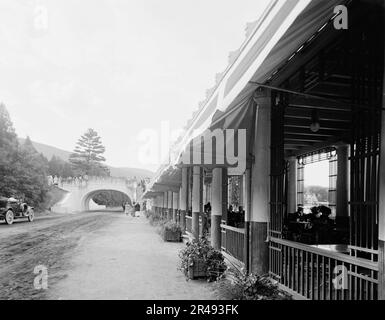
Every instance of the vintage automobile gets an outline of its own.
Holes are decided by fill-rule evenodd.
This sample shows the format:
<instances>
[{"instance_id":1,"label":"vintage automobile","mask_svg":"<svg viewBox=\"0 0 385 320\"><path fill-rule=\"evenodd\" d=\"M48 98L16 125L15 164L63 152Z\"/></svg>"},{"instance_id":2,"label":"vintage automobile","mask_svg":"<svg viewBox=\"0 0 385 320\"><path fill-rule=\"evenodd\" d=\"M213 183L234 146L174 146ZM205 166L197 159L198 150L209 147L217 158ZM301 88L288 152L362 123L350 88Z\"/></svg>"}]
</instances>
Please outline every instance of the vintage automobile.
<instances>
[{"instance_id":1,"label":"vintage automobile","mask_svg":"<svg viewBox=\"0 0 385 320\"><path fill-rule=\"evenodd\" d=\"M34 220L34 208L28 205L24 202L20 200L13 198L0 197L0 221L3 220L9 225L13 224L14 220L22 218L27 218L30 223Z\"/></svg>"}]
</instances>

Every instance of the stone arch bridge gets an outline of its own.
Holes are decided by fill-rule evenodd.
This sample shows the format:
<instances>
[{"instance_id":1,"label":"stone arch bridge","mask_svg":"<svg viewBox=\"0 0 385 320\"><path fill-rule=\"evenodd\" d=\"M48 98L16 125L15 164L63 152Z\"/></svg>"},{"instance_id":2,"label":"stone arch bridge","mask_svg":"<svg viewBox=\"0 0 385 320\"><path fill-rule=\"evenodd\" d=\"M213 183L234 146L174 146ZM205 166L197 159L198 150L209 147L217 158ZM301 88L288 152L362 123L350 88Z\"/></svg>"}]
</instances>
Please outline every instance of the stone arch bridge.
<instances>
[{"instance_id":1,"label":"stone arch bridge","mask_svg":"<svg viewBox=\"0 0 385 320\"><path fill-rule=\"evenodd\" d=\"M115 191L120 192L128 196L131 201L136 201L136 182L129 182L126 178L104 177L92 177L85 181L61 181L58 185L58 187L68 192L66 193L63 199L54 205L51 209L52 211L60 213L72 213L90 210L90 201L92 204L92 197L98 193L104 191Z\"/></svg>"}]
</instances>

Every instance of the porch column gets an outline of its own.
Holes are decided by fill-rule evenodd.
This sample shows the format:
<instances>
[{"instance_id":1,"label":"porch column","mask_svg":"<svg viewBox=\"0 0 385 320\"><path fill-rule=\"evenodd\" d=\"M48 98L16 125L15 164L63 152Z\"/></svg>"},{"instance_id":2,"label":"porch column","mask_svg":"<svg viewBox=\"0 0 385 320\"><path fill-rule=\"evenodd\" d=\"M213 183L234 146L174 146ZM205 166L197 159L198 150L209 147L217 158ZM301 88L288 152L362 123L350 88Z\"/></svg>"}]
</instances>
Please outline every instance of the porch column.
<instances>
[{"instance_id":1,"label":"porch column","mask_svg":"<svg viewBox=\"0 0 385 320\"><path fill-rule=\"evenodd\" d=\"M181 175L181 179L182 181L179 194L180 198L180 204L179 202L180 210L180 224L183 232L185 231L186 223L185 224L185 219L187 207L187 167L183 167L182 170Z\"/></svg>"},{"instance_id":2,"label":"porch column","mask_svg":"<svg viewBox=\"0 0 385 320\"><path fill-rule=\"evenodd\" d=\"M211 215L211 244L215 249L220 250L221 248L221 228L220 226L222 218L222 214L227 208L227 195L223 192L227 187L227 169L221 168L214 168L212 171L212 200L211 204L212 208Z\"/></svg>"},{"instance_id":3,"label":"porch column","mask_svg":"<svg viewBox=\"0 0 385 320\"><path fill-rule=\"evenodd\" d=\"M159 196L158 197L158 203L157 210L158 214L162 215L163 205L163 195Z\"/></svg>"},{"instance_id":4,"label":"porch column","mask_svg":"<svg viewBox=\"0 0 385 320\"><path fill-rule=\"evenodd\" d=\"M202 211L202 171L201 167L197 166L193 166L193 179L192 202L192 232L193 236L197 241L199 238L199 218Z\"/></svg>"},{"instance_id":5,"label":"porch column","mask_svg":"<svg viewBox=\"0 0 385 320\"><path fill-rule=\"evenodd\" d=\"M160 206L160 198L159 194L156 198L156 213L159 214Z\"/></svg>"},{"instance_id":6,"label":"porch column","mask_svg":"<svg viewBox=\"0 0 385 320\"><path fill-rule=\"evenodd\" d=\"M173 206L172 204L173 211L172 219L175 223L177 220L178 203L179 196L179 193L177 192L172 192Z\"/></svg>"},{"instance_id":7,"label":"porch column","mask_svg":"<svg viewBox=\"0 0 385 320\"><path fill-rule=\"evenodd\" d=\"M167 220L172 220L173 212L173 193L172 191L168 191L168 207L167 216Z\"/></svg>"},{"instance_id":8,"label":"porch column","mask_svg":"<svg viewBox=\"0 0 385 320\"><path fill-rule=\"evenodd\" d=\"M163 204L162 217L167 218L168 212L168 191L164 191L163 202Z\"/></svg>"},{"instance_id":9,"label":"porch column","mask_svg":"<svg viewBox=\"0 0 385 320\"><path fill-rule=\"evenodd\" d=\"M287 203L289 213L293 213L297 211L297 158L295 157L291 157L289 158L288 179L288 205Z\"/></svg>"},{"instance_id":10,"label":"porch column","mask_svg":"<svg viewBox=\"0 0 385 320\"><path fill-rule=\"evenodd\" d=\"M244 249L244 261L245 269L246 273L249 273L250 267L249 263L250 251L250 233L251 199L251 171L248 167L245 172L242 186L243 194L243 199L245 215L245 226Z\"/></svg>"},{"instance_id":11,"label":"porch column","mask_svg":"<svg viewBox=\"0 0 385 320\"><path fill-rule=\"evenodd\" d=\"M341 217L348 217L348 208L349 176L348 167L349 161L348 157L349 157L348 153L349 147L346 145L342 145L337 147L337 186L336 212L336 216Z\"/></svg>"},{"instance_id":12,"label":"porch column","mask_svg":"<svg viewBox=\"0 0 385 320\"><path fill-rule=\"evenodd\" d=\"M385 301L385 113L382 109L381 114L381 140L380 153L379 176L379 233L378 248L379 258L378 287L378 298ZM383 91L382 106L384 109L385 105L385 72L384 75L384 81L383 85L384 87Z\"/></svg>"},{"instance_id":13,"label":"porch column","mask_svg":"<svg viewBox=\"0 0 385 320\"><path fill-rule=\"evenodd\" d=\"M271 104L270 93L268 90L268 94L256 98L257 103L254 138L253 155L255 160L252 166L251 201L250 224L250 271L255 274L266 274L268 270L269 253L268 248L268 236L267 231L270 209L270 142L270 112Z\"/></svg>"}]
</instances>

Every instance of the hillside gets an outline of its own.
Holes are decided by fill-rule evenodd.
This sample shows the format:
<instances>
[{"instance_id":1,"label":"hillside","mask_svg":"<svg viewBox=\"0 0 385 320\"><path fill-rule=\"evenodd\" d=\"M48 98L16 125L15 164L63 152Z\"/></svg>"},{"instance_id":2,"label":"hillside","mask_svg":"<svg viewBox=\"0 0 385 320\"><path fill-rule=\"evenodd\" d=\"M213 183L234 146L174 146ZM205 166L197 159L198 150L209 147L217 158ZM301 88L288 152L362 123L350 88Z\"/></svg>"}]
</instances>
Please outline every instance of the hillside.
<instances>
[{"instance_id":1,"label":"hillside","mask_svg":"<svg viewBox=\"0 0 385 320\"><path fill-rule=\"evenodd\" d=\"M107 166L110 170L111 176L116 177L131 177L144 178L148 177L150 178L154 176L154 172L144 169L139 168L121 167L117 167ZM43 154L48 160L52 158L53 155L60 158L65 161L68 161L69 156L71 152L64 150L48 145L32 141L35 148L38 152ZM21 144L24 143L25 138L19 138L19 141Z\"/></svg>"},{"instance_id":2,"label":"hillside","mask_svg":"<svg viewBox=\"0 0 385 320\"><path fill-rule=\"evenodd\" d=\"M41 153L49 160L51 159L53 155L54 155L60 158L65 161L68 161L69 155L72 153L55 147L40 143L32 141L33 144L36 150L40 153ZM23 144L25 139L23 138L18 138L20 143Z\"/></svg>"}]
</instances>

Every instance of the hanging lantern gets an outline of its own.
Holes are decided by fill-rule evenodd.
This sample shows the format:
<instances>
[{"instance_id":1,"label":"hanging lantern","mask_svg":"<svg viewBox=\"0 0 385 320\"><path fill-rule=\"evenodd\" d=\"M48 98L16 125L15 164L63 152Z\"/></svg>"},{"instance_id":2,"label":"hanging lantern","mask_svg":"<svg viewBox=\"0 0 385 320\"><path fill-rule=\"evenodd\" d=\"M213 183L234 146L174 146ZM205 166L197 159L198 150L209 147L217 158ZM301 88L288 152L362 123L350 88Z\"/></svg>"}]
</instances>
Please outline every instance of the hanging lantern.
<instances>
[{"instance_id":1,"label":"hanging lantern","mask_svg":"<svg viewBox=\"0 0 385 320\"><path fill-rule=\"evenodd\" d=\"M310 128L311 131L315 133L319 131L320 127L319 118L318 113L316 109L313 109L312 112Z\"/></svg>"}]
</instances>

